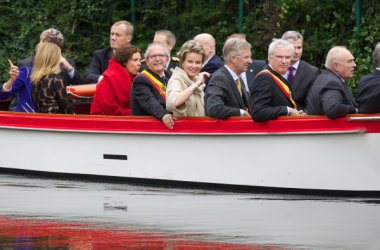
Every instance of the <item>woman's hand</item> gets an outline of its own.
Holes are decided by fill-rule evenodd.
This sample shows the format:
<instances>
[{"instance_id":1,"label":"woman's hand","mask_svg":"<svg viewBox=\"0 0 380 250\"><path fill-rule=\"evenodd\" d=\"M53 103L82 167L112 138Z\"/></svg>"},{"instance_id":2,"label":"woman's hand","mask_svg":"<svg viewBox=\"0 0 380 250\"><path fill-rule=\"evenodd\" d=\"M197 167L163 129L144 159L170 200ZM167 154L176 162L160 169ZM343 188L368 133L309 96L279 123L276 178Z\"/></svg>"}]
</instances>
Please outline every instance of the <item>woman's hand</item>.
<instances>
[{"instance_id":1,"label":"woman's hand","mask_svg":"<svg viewBox=\"0 0 380 250\"><path fill-rule=\"evenodd\" d=\"M61 55L60 63L61 69L63 69L68 72L70 72L74 69L73 68L67 60L62 56Z\"/></svg>"},{"instance_id":2,"label":"woman's hand","mask_svg":"<svg viewBox=\"0 0 380 250\"><path fill-rule=\"evenodd\" d=\"M210 77L210 73L206 72L202 72L198 74L198 78L196 82L198 88L200 86L204 83L205 78L208 77L206 78Z\"/></svg>"},{"instance_id":3,"label":"woman's hand","mask_svg":"<svg viewBox=\"0 0 380 250\"><path fill-rule=\"evenodd\" d=\"M9 72L10 78L12 81L12 83L18 78L19 74L19 68L16 66L14 65L10 67L10 71Z\"/></svg>"}]
</instances>

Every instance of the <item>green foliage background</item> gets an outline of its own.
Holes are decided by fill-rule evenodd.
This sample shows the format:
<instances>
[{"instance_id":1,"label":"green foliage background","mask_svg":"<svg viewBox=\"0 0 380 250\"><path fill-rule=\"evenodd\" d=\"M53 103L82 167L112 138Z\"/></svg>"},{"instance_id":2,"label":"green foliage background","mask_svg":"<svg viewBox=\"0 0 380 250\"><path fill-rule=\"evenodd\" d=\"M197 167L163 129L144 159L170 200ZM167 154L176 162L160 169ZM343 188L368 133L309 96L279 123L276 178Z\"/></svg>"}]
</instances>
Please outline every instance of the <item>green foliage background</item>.
<instances>
[{"instance_id":1,"label":"green foliage background","mask_svg":"<svg viewBox=\"0 0 380 250\"><path fill-rule=\"evenodd\" d=\"M65 1L47 0L0 0L0 81L7 81L9 66L6 59L10 58L15 62L32 54L42 30L52 27L59 29L65 36L65 54L76 61L78 69L83 73L90 62L94 50L108 46L110 26L116 21L123 19L131 21L135 17L134 43L144 50L152 38L155 31L161 29L169 29L175 33L178 41L175 50L177 51L183 42L202 32L207 32L213 34L217 41L219 55L223 43L228 35L239 31L239 0L165 0L153 1L135 0L135 11L131 13L131 1L111 0L69 0ZM323 69L324 59L327 52L333 45L345 45L353 52L358 66L355 77L351 82L351 87L355 91L356 83L361 76L372 71L371 52L376 43L380 41L380 2L376 0L361 1L361 8L360 31L356 30L356 1L338 0L280 0L274 1L244 0L244 22L243 31L253 46L253 58L260 59L266 59L267 48L272 38L281 36L283 32L290 29L300 31L305 37L303 59Z\"/></svg>"}]
</instances>

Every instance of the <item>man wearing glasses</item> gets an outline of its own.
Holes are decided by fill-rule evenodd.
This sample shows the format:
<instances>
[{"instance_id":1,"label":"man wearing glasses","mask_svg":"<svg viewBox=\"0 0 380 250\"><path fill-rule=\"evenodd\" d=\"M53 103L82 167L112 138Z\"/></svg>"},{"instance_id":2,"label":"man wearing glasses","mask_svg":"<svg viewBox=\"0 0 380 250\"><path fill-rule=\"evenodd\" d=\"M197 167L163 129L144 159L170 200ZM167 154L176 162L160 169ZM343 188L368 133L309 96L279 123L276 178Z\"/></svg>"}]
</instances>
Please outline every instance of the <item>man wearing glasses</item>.
<instances>
[{"instance_id":1,"label":"man wearing glasses","mask_svg":"<svg viewBox=\"0 0 380 250\"><path fill-rule=\"evenodd\" d=\"M319 73L319 69L312 65L302 60L301 59L303 51L303 36L299 32L295 31L288 31L283 34L282 39L286 40L293 45L295 50L291 60L291 65L288 69L286 74L286 78L292 91L292 96L297 105L299 109L303 109L305 106L306 96L309 89L315 79Z\"/></svg>"},{"instance_id":2,"label":"man wearing glasses","mask_svg":"<svg viewBox=\"0 0 380 250\"><path fill-rule=\"evenodd\" d=\"M302 110L297 110L297 107L291 95L288 81L283 77L286 73L290 65L292 56L294 52L294 46L285 40L275 38L269 46L268 53L268 66L257 75L253 83L251 99L252 115L253 120L260 122L276 119L279 116L298 116L305 115Z\"/></svg>"},{"instance_id":3,"label":"man wearing glasses","mask_svg":"<svg viewBox=\"0 0 380 250\"><path fill-rule=\"evenodd\" d=\"M165 69L170 56L170 54L166 46L161 43L151 43L148 47L145 53L146 64L148 68L137 75L133 82L131 96L131 103L132 115L137 116L153 116L162 121L168 129L173 129L174 123L174 117L166 108L166 86L170 76Z\"/></svg>"}]
</instances>

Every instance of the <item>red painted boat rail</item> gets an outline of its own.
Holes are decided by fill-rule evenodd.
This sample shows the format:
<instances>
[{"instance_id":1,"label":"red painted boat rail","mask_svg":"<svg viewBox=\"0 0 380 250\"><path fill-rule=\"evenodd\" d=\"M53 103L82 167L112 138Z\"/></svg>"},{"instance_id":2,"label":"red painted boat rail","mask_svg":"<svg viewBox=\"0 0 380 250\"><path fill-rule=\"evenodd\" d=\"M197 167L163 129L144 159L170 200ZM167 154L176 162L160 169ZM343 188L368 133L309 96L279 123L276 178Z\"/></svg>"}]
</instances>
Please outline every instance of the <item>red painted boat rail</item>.
<instances>
[{"instance_id":1,"label":"red painted boat rail","mask_svg":"<svg viewBox=\"0 0 380 250\"><path fill-rule=\"evenodd\" d=\"M262 123L254 122L249 118L234 117L226 120L221 120L205 117L180 119L176 121L174 129L170 130L165 127L163 123L152 117L127 117L105 116L75 115L37 114L32 114L8 112L0 112L0 128L70 131L87 132L118 133L136 133L182 134L221 134L225 135L256 134L262 135L269 134L318 134L341 133L380 133L380 114L366 115L354 115L332 120L322 116L288 117L281 117L278 119Z\"/></svg>"}]
</instances>

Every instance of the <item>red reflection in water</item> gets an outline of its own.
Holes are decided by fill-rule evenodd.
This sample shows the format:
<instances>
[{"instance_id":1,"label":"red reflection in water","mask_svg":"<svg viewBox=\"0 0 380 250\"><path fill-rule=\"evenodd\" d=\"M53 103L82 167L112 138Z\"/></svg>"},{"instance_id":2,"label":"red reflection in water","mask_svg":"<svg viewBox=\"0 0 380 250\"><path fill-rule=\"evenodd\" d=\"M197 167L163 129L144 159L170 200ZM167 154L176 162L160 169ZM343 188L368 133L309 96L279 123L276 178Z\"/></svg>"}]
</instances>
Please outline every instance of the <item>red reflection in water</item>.
<instances>
[{"instance_id":1,"label":"red reflection in water","mask_svg":"<svg viewBox=\"0 0 380 250\"><path fill-rule=\"evenodd\" d=\"M258 249L271 250L284 249L274 246L257 246L238 244L234 244L215 242L208 242L186 239L186 237L197 236L200 235L164 235L159 233L155 233L135 230L128 230L99 228L90 224L84 224L66 223L61 221L24 219L0 216L0 246L3 247L29 249L43 248L44 249L72 249L76 250L93 249L143 249L156 250L162 249L169 250L185 250L214 249L218 250L231 249Z\"/></svg>"}]
</instances>

